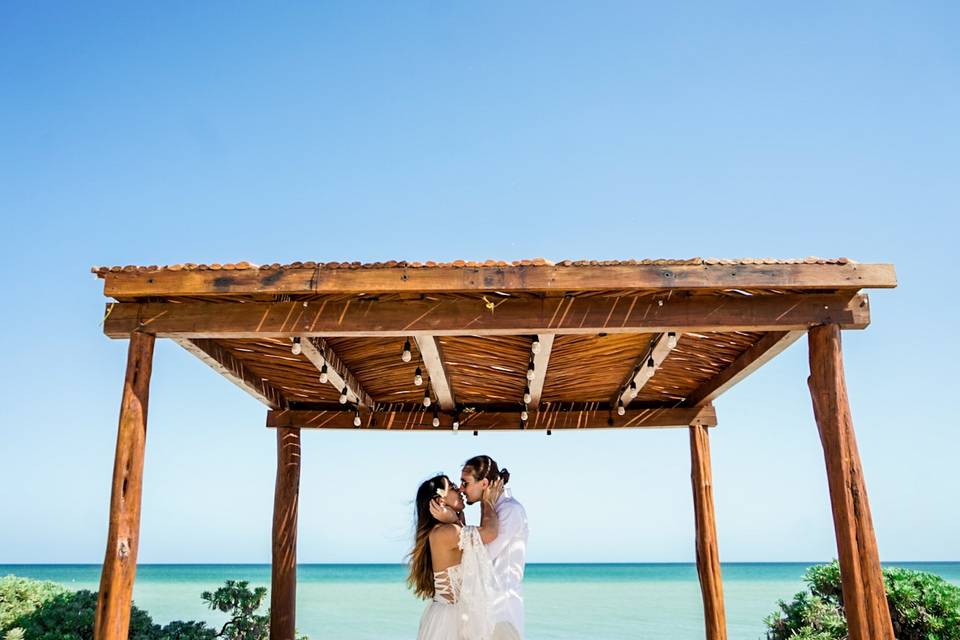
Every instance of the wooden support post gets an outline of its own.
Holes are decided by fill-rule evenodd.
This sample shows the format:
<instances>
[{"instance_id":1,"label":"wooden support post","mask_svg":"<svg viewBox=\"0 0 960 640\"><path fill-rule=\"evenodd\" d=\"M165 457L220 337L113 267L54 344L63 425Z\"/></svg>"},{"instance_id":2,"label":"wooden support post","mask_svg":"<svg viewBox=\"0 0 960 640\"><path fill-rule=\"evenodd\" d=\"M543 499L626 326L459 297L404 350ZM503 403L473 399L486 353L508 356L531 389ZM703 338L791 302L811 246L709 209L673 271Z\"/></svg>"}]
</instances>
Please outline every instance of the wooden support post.
<instances>
[{"instance_id":1,"label":"wooden support post","mask_svg":"<svg viewBox=\"0 0 960 640\"><path fill-rule=\"evenodd\" d=\"M721 572L718 549L712 488L712 476L709 445L709 439L707 427L701 424L690 425L691 462L691 475L693 490L696 531L696 560L704 607L706 640L726 640L727 636Z\"/></svg>"},{"instance_id":2,"label":"wooden support post","mask_svg":"<svg viewBox=\"0 0 960 640\"><path fill-rule=\"evenodd\" d=\"M810 376L808 382L825 458L840 564L843 598L850 640L895 640L888 607L868 498L855 436L845 383L839 325L825 325L809 329Z\"/></svg>"},{"instance_id":3,"label":"wooden support post","mask_svg":"<svg viewBox=\"0 0 960 640\"><path fill-rule=\"evenodd\" d=\"M272 554L272 578L270 636L271 640L295 640L296 602L296 555L298 500L301 450L300 428L277 428L277 470L274 507Z\"/></svg>"},{"instance_id":4,"label":"wooden support post","mask_svg":"<svg viewBox=\"0 0 960 640\"><path fill-rule=\"evenodd\" d=\"M117 437L112 484L106 552L101 574L94 628L94 640L127 640L139 539L142 483L149 389L155 336L135 331L130 338Z\"/></svg>"}]
</instances>

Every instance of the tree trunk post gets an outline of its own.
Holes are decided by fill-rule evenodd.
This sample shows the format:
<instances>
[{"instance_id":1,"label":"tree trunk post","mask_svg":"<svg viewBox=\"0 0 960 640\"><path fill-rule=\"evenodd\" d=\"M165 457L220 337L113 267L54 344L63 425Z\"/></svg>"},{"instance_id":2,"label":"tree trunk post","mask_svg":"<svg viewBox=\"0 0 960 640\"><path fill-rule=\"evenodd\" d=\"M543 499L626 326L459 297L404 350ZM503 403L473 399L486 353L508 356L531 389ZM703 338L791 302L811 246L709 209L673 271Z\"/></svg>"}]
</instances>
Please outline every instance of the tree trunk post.
<instances>
[{"instance_id":1,"label":"tree trunk post","mask_svg":"<svg viewBox=\"0 0 960 640\"><path fill-rule=\"evenodd\" d=\"M272 578L270 636L271 640L294 640L296 615L296 560L297 524L301 445L299 428L285 428L277 428L277 469L272 536Z\"/></svg>"},{"instance_id":2,"label":"tree trunk post","mask_svg":"<svg viewBox=\"0 0 960 640\"><path fill-rule=\"evenodd\" d=\"M840 566L844 607L847 619L850 640L895 640L881 570L877 544L846 389L842 356L840 329L838 325L821 325L808 331L810 368L808 383L825 459Z\"/></svg>"},{"instance_id":3,"label":"tree trunk post","mask_svg":"<svg viewBox=\"0 0 960 640\"><path fill-rule=\"evenodd\" d=\"M112 483L106 551L101 574L94 628L94 640L127 640L128 635L139 538L143 469L149 391L155 336L135 331L130 338L118 429Z\"/></svg>"},{"instance_id":4,"label":"tree trunk post","mask_svg":"<svg viewBox=\"0 0 960 640\"><path fill-rule=\"evenodd\" d=\"M696 424L690 426L691 464L691 472L696 530L696 560L704 607L705 629L706 640L726 640L727 636L722 581L718 549L712 487L712 475L708 431L706 426Z\"/></svg>"}]
</instances>

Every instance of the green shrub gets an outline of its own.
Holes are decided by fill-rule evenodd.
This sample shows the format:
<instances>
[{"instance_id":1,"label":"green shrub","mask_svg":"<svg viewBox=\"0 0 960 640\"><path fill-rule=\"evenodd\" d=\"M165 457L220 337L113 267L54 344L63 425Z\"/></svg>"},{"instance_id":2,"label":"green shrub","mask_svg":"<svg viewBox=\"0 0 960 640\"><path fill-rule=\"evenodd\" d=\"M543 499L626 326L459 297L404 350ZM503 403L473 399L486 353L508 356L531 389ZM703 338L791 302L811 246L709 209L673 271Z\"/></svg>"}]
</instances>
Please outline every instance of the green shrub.
<instances>
[{"instance_id":1,"label":"green shrub","mask_svg":"<svg viewBox=\"0 0 960 640\"><path fill-rule=\"evenodd\" d=\"M41 581L9 575L0 579L0 633L4 632L12 627L14 620L33 611L44 602L55 596L66 593L67 589L54 582Z\"/></svg>"},{"instance_id":2,"label":"green shrub","mask_svg":"<svg viewBox=\"0 0 960 640\"><path fill-rule=\"evenodd\" d=\"M884 568L882 572L895 635L898 640L960 640L960 588L933 574L900 568ZM830 564L810 567L803 576L809 591L796 594L791 602L778 601L779 609L765 619L768 640L847 640L847 627L844 613L839 564L835 561Z\"/></svg>"}]
</instances>

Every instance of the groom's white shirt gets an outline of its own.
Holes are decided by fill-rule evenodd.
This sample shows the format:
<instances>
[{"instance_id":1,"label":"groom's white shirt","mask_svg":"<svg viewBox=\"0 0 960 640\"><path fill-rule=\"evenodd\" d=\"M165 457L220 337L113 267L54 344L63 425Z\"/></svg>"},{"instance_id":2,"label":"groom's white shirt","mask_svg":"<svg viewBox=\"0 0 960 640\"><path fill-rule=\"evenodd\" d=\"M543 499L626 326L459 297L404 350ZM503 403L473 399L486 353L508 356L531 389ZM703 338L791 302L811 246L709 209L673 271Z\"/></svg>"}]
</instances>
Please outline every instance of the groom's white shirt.
<instances>
[{"instance_id":1,"label":"groom's white shirt","mask_svg":"<svg viewBox=\"0 0 960 640\"><path fill-rule=\"evenodd\" d=\"M527 516L524 507L514 499L509 489L506 489L495 505L499 521L498 534L497 538L487 545L488 554L492 560L495 575L503 592L497 598L494 604L495 623L506 622L512 624L522 639L524 631L524 610L522 584L525 568L525 562L528 534Z\"/></svg>"}]
</instances>

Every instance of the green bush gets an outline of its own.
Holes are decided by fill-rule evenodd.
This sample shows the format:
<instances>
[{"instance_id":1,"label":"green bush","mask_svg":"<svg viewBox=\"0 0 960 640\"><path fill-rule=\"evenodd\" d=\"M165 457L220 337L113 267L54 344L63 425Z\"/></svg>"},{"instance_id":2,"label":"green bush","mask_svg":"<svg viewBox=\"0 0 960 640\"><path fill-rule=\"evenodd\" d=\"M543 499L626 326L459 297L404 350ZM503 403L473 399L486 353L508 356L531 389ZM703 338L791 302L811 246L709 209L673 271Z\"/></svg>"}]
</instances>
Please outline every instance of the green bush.
<instances>
[{"instance_id":1,"label":"green bush","mask_svg":"<svg viewBox=\"0 0 960 640\"><path fill-rule=\"evenodd\" d=\"M934 574L900 568L884 568L882 572L895 635L898 640L960 640L960 587L954 586ZM791 602L778 601L779 609L765 619L768 640L847 640L847 627L844 613L839 564L835 561L830 564L810 567L803 576L809 591L796 594Z\"/></svg>"},{"instance_id":2,"label":"green bush","mask_svg":"<svg viewBox=\"0 0 960 640\"><path fill-rule=\"evenodd\" d=\"M87 590L71 592L56 583L9 576L0 580L0 632L5 640L93 640L93 629L98 594ZM226 581L225 585L213 592L204 592L201 597L211 609L227 613L230 617L219 632L202 622L190 621L174 621L165 626L154 624L149 614L135 606L131 607L129 640L213 640L220 638L227 640L269 640L269 614L257 614L268 591L262 587L251 590L247 581ZM304 635L297 640L307 640Z\"/></svg>"}]
</instances>

